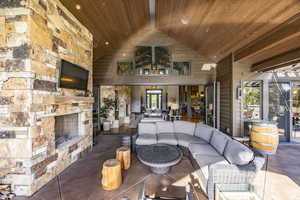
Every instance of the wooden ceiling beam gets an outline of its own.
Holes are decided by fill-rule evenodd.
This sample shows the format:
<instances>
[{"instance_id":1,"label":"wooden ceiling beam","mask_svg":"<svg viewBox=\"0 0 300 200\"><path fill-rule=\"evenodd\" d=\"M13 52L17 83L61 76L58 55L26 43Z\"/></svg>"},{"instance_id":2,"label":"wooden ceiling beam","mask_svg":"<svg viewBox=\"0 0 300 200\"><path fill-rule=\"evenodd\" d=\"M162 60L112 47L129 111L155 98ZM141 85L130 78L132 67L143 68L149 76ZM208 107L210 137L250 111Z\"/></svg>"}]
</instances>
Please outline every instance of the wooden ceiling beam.
<instances>
[{"instance_id":1,"label":"wooden ceiling beam","mask_svg":"<svg viewBox=\"0 0 300 200\"><path fill-rule=\"evenodd\" d=\"M247 58L255 55L260 53L261 52L271 48L296 37L300 36L300 13L298 13L298 14L288 20L271 31L265 34L261 37L256 40L255 40L248 45L240 49L234 53L234 61L240 61Z\"/></svg>"},{"instance_id":2,"label":"wooden ceiling beam","mask_svg":"<svg viewBox=\"0 0 300 200\"><path fill-rule=\"evenodd\" d=\"M300 62L300 48L298 48L274 57L268 59L258 63L253 64L251 67L251 71L254 71L263 72L271 70L280 68Z\"/></svg>"}]
</instances>

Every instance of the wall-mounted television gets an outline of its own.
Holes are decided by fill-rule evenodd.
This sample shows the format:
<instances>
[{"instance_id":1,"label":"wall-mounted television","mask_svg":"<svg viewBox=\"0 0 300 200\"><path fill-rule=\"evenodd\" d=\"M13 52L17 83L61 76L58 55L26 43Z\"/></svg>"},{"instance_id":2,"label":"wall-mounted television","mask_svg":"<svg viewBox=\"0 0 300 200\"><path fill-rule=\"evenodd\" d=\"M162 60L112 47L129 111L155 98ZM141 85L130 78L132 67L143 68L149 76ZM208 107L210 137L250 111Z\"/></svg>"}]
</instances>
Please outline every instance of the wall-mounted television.
<instances>
[{"instance_id":1,"label":"wall-mounted television","mask_svg":"<svg viewBox=\"0 0 300 200\"><path fill-rule=\"evenodd\" d=\"M59 82L58 87L60 88L64 88L80 90L87 90L88 84L89 75L89 71L75 64L69 62L65 60L61 60L61 65L59 77Z\"/></svg>"}]
</instances>

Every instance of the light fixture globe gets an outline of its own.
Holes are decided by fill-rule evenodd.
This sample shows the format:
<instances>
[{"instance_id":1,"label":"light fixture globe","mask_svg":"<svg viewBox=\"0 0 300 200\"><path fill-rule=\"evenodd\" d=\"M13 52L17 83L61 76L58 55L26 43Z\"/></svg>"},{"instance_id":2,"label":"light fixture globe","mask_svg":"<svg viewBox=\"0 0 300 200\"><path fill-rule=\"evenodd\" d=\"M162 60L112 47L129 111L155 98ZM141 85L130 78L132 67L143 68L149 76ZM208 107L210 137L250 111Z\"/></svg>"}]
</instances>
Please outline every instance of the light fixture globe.
<instances>
[{"instance_id":1,"label":"light fixture globe","mask_svg":"<svg viewBox=\"0 0 300 200\"><path fill-rule=\"evenodd\" d=\"M182 16L180 20L182 24L187 25L189 23L189 19L185 16Z\"/></svg>"},{"instance_id":2,"label":"light fixture globe","mask_svg":"<svg viewBox=\"0 0 300 200\"><path fill-rule=\"evenodd\" d=\"M76 4L75 8L78 10L80 10L81 9L81 5L77 4Z\"/></svg>"}]
</instances>

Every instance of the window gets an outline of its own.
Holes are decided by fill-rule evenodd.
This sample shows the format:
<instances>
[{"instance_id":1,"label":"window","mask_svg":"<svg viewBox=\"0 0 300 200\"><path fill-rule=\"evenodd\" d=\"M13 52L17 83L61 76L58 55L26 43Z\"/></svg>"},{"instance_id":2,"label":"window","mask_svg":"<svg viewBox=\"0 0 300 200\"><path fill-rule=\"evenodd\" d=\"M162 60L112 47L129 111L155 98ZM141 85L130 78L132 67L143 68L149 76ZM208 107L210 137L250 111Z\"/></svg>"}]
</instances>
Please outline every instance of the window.
<instances>
[{"instance_id":1,"label":"window","mask_svg":"<svg viewBox=\"0 0 300 200\"><path fill-rule=\"evenodd\" d=\"M118 62L117 65L117 71L118 75L125 75L123 76L132 75L134 72L133 67L133 63L129 61L130 62Z\"/></svg>"},{"instance_id":2,"label":"window","mask_svg":"<svg viewBox=\"0 0 300 200\"><path fill-rule=\"evenodd\" d=\"M261 107L262 103L262 98L261 93L262 95L262 81L246 81L245 83L244 81L243 94L243 112L244 118L254 120L258 120L262 119L262 111Z\"/></svg>"},{"instance_id":3,"label":"window","mask_svg":"<svg viewBox=\"0 0 300 200\"><path fill-rule=\"evenodd\" d=\"M274 122L277 124L278 129L278 133L280 137L280 139L284 141L288 140L289 134L290 136L290 98L291 88L290 83L286 82L270 82L269 85L269 111L268 115L269 121Z\"/></svg>"},{"instance_id":4,"label":"window","mask_svg":"<svg viewBox=\"0 0 300 200\"><path fill-rule=\"evenodd\" d=\"M155 63L156 67L159 68L163 69L166 68L170 68L171 66L170 56L169 49L168 47L158 46L160 47L154 47Z\"/></svg>"},{"instance_id":5,"label":"window","mask_svg":"<svg viewBox=\"0 0 300 200\"><path fill-rule=\"evenodd\" d=\"M135 50L135 65L136 69L145 68L145 67L150 68L153 62L152 57L152 47L150 46L137 46Z\"/></svg>"},{"instance_id":6,"label":"window","mask_svg":"<svg viewBox=\"0 0 300 200\"><path fill-rule=\"evenodd\" d=\"M167 46L135 46L135 52L134 57L132 61L124 62L118 62L118 75L123 75L127 76L130 75L153 76L161 76L176 75L191 76L191 62L185 61L180 61L172 62L171 57L170 48Z\"/></svg>"},{"instance_id":7,"label":"window","mask_svg":"<svg viewBox=\"0 0 300 200\"><path fill-rule=\"evenodd\" d=\"M137 46L135 52L135 66L138 75L151 76L159 76L168 75L171 67L169 48L165 46Z\"/></svg>"},{"instance_id":8,"label":"window","mask_svg":"<svg viewBox=\"0 0 300 200\"><path fill-rule=\"evenodd\" d=\"M174 75L191 75L191 63L189 62L174 62L173 65L173 71Z\"/></svg>"}]
</instances>

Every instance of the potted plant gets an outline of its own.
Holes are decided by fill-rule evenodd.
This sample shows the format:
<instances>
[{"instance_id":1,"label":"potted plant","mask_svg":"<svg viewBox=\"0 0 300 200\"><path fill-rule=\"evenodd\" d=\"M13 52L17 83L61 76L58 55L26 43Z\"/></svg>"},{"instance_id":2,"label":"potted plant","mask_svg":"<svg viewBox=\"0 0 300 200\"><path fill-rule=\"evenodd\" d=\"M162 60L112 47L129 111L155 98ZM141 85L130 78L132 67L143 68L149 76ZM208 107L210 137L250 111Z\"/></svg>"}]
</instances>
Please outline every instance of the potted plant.
<instances>
[{"instance_id":1,"label":"potted plant","mask_svg":"<svg viewBox=\"0 0 300 200\"><path fill-rule=\"evenodd\" d=\"M110 130L110 126L111 122L107 120L109 116L110 111L113 110L115 102L114 101L114 100L108 98L104 98L103 103L104 101L104 105L102 106L101 107L99 111L100 117L103 124L103 130L106 131Z\"/></svg>"}]
</instances>

